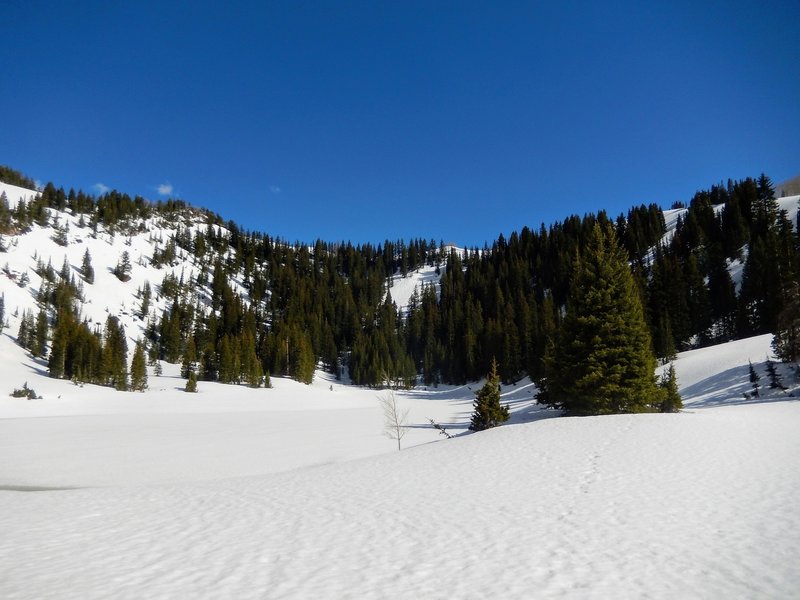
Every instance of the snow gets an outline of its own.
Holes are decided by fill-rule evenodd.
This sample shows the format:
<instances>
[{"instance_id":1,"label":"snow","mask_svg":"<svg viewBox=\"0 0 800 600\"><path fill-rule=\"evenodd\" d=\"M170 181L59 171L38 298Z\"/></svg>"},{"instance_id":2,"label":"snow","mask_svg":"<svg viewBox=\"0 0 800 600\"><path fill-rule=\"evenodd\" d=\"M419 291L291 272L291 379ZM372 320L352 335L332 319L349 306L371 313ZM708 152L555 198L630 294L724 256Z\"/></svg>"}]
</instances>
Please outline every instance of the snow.
<instances>
[{"instance_id":1,"label":"snow","mask_svg":"<svg viewBox=\"0 0 800 600\"><path fill-rule=\"evenodd\" d=\"M475 389L446 387L399 392L399 401L411 408L411 429L402 452L391 451L395 442L382 437L376 392L320 380L310 387L277 378L271 391L201 383L197 396L180 392L169 374L154 379L154 390L143 394L113 392L91 386L80 388L26 373L43 400L1 399L0 409L0 507L0 588L5 598L217 598L686 597L795 597L800 581L795 565L800 545L800 478L795 465L800 452L800 403L781 393L765 393L761 403L739 404L750 360L762 371L771 339L759 337L681 354L675 363L687 410L680 414L563 418L531 406L532 385L524 382L503 389L515 415L510 426L447 440L426 424L425 416L439 417L452 433L464 433ZM0 340L2 380L7 382L17 347L7 337Z\"/></svg>"},{"instance_id":2,"label":"snow","mask_svg":"<svg viewBox=\"0 0 800 600\"><path fill-rule=\"evenodd\" d=\"M409 272L405 278L399 273L392 278L391 287L388 288L387 294L391 295L392 300L397 306L399 311L403 312L407 311L410 299L415 290L421 295L423 287L431 284L435 284L438 290L441 275L436 273L436 267L427 265L414 271ZM446 268L443 264L440 268L440 273L444 274Z\"/></svg>"}]
</instances>

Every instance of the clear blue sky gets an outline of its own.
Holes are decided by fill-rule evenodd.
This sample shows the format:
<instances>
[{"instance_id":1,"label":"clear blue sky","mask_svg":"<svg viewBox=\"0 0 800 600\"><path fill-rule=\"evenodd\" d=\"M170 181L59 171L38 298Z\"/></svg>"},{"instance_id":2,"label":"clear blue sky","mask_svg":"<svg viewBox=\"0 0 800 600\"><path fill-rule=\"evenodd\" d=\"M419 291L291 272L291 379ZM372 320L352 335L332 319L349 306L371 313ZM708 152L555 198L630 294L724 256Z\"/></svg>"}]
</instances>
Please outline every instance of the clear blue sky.
<instances>
[{"instance_id":1,"label":"clear blue sky","mask_svg":"<svg viewBox=\"0 0 800 600\"><path fill-rule=\"evenodd\" d=\"M720 180L767 173L776 181L800 174L800 2L431 2L111 2L0 0L0 161L43 181L93 191L105 186L156 200L170 195L213 210L247 228L294 240L365 241L421 237L479 246L511 231L605 207L613 216L635 204L653 202L666 206Z\"/></svg>"}]
</instances>

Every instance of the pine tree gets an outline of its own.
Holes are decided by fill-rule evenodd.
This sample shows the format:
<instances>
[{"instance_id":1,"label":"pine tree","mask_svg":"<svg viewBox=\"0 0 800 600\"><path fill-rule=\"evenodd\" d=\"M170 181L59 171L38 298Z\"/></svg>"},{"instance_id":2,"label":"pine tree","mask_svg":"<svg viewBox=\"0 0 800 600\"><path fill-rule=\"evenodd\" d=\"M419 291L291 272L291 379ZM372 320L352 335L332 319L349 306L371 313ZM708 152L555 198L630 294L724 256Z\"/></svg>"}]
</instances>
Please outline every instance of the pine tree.
<instances>
[{"instance_id":1,"label":"pine tree","mask_svg":"<svg viewBox=\"0 0 800 600\"><path fill-rule=\"evenodd\" d=\"M5 327L5 297L3 292L0 296L0 335Z\"/></svg>"},{"instance_id":2,"label":"pine tree","mask_svg":"<svg viewBox=\"0 0 800 600\"><path fill-rule=\"evenodd\" d=\"M95 275L91 260L91 256L88 247L85 251L82 262L81 270L81 274L87 283L93 284L94 282Z\"/></svg>"},{"instance_id":3,"label":"pine tree","mask_svg":"<svg viewBox=\"0 0 800 600\"><path fill-rule=\"evenodd\" d=\"M149 311L150 304L152 293L151 287L149 281L145 281L142 289L141 296L140 318L143 319L145 318Z\"/></svg>"},{"instance_id":4,"label":"pine tree","mask_svg":"<svg viewBox=\"0 0 800 600\"><path fill-rule=\"evenodd\" d=\"M556 339L554 348L546 360L546 375L539 400L578 415L623 413L648 411L657 403L658 395L654 372L656 362L652 353L650 336L645 324L641 300L628 264L626 253L618 244L615 233L610 225L603 227L595 223L588 246L578 261L565 317Z\"/></svg>"},{"instance_id":5,"label":"pine tree","mask_svg":"<svg viewBox=\"0 0 800 600\"><path fill-rule=\"evenodd\" d=\"M753 389L752 393L754 397L759 397L759 385L760 377L756 371L752 363L749 360L749 380L751 384Z\"/></svg>"},{"instance_id":6,"label":"pine tree","mask_svg":"<svg viewBox=\"0 0 800 600\"><path fill-rule=\"evenodd\" d=\"M197 379L196 375L194 371L190 371L185 387L185 391L191 393L197 393Z\"/></svg>"},{"instance_id":7,"label":"pine tree","mask_svg":"<svg viewBox=\"0 0 800 600\"><path fill-rule=\"evenodd\" d=\"M677 378L674 365L670 364L668 371L662 378L660 385L662 394L662 398L659 409L663 413L667 413L678 412L683 408L682 399L679 392L677 384Z\"/></svg>"},{"instance_id":8,"label":"pine tree","mask_svg":"<svg viewBox=\"0 0 800 600\"><path fill-rule=\"evenodd\" d=\"M131 368L131 382L130 386L133 391L144 391L147 387L147 373L144 346L140 340L136 345L132 359Z\"/></svg>"},{"instance_id":9,"label":"pine tree","mask_svg":"<svg viewBox=\"0 0 800 600\"><path fill-rule=\"evenodd\" d=\"M509 407L500 405L500 384L496 361L493 359L486 383L476 393L476 399L474 403L474 409L469 429L473 431L479 431L498 426L509 419Z\"/></svg>"},{"instance_id":10,"label":"pine tree","mask_svg":"<svg viewBox=\"0 0 800 600\"><path fill-rule=\"evenodd\" d=\"M37 316L35 328L35 333L32 342L31 352L34 356L41 357L45 356L48 330L48 322L46 310L41 309Z\"/></svg>"},{"instance_id":11,"label":"pine tree","mask_svg":"<svg viewBox=\"0 0 800 600\"><path fill-rule=\"evenodd\" d=\"M102 352L103 363L102 370L104 383L111 385L118 391L128 391L127 346L124 328L116 317L109 315L106 322L104 341Z\"/></svg>"}]
</instances>

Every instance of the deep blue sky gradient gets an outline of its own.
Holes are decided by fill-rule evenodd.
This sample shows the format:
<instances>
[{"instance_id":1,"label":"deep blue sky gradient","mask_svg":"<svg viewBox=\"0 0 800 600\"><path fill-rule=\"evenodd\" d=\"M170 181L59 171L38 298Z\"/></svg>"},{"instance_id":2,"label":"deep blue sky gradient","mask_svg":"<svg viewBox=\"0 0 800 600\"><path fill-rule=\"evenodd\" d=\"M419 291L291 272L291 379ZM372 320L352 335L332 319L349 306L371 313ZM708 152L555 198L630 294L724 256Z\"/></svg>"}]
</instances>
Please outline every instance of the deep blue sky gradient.
<instances>
[{"instance_id":1,"label":"deep blue sky gradient","mask_svg":"<svg viewBox=\"0 0 800 600\"><path fill-rule=\"evenodd\" d=\"M410 2L264 2L244 3L52 2L0 0L0 115L0 161L41 180L91 191L98 184L157 200L159 185L170 183L173 196L212 209L246 227L291 240L364 241L421 237L474 246L512 231L604 208L613 216L635 204L653 202L666 206L718 181L766 173L777 181L800 174L800 2Z\"/></svg>"}]
</instances>

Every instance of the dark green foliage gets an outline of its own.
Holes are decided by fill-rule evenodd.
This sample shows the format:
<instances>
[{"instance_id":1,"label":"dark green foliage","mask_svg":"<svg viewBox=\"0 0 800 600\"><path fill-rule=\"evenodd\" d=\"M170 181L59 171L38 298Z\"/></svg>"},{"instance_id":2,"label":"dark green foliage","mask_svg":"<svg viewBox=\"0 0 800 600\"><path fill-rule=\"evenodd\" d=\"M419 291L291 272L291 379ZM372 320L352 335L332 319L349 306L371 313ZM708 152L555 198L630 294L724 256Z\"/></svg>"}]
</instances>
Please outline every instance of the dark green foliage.
<instances>
[{"instance_id":1,"label":"dark green foliage","mask_svg":"<svg viewBox=\"0 0 800 600\"><path fill-rule=\"evenodd\" d=\"M7 166L0 165L0 181L13 185L32 190L36 190L36 185L33 179L24 175L19 171L13 169Z\"/></svg>"},{"instance_id":2,"label":"dark green foliage","mask_svg":"<svg viewBox=\"0 0 800 600\"><path fill-rule=\"evenodd\" d=\"M754 397L759 397L759 385L760 377L756 371L752 363L749 360L749 380L751 384L753 389L752 393Z\"/></svg>"},{"instance_id":3,"label":"dark green foliage","mask_svg":"<svg viewBox=\"0 0 800 600\"><path fill-rule=\"evenodd\" d=\"M129 254L127 251L123 251L120 259L113 270L113 274L121 281L126 282L130 280L130 276L131 266Z\"/></svg>"},{"instance_id":4,"label":"dark green foliage","mask_svg":"<svg viewBox=\"0 0 800 600\"><path fill-rule=\"evenodd\" d=\"M85 281L90 284L93 284L94 282L95 275L91 260L91 256L88 247L85 251L82 262L81 270L81 274Z\"/></svg>"},{"instance_id":5,"label":"dark green foliage","mask_svg":"<svg viewBox=\"0 0 800 600\"><path fill-rule=\"evenodd\" d=\"M15 398L40 399L42 398L36 394L36 393L33 389L28 387L27 382L25 382L22 388L18 388L13 390L10 395Z\"/></svg>"},{"instance_id":6,"label":"dark green foliage","mask_svg":"<svg viewBox=\"0 0 800 600\"><path fill-rule=\"evenodd\" d=\"M195 373L192 370L189 374L185 387L185 391L191 393L197 393L197 378Z\"/></svg>"},{"instance_id":7,"label":"dark green foliage","mask_svg":"<svg viewBox=\"0 0 800 600\"><path fill-rule=\"evenodd\" d=\"M474 408L469 429L473 431L480 431L500 425L509 419L509 406L502 406L500 402L500 378L498 373L496 361L492 360L490 371L484 384L476 393L476 399L473 404Z\"/></svg>"},{"instance_id":8,"label":"dark green foliage","mask_svg":"<svg viewBox=\"0 0 800 600\"><path fill-rule=\"evenodd\" d=\"M145 281L145 282L141 291L141 304L139 312L139 318L144 319L147 315L149 311L152 294L151 287L149 281Z\"/></svg>"},{"instance_id":9,"label":"dark green foliage","mask_svg":"<svg viewBox=\"0 0 800 600\"><path fill-rule=\"evenodd\" d=\"M147 371L144 346L140 340L136 345L132 359L130 373L130 389L134 391L144 391L147 387Z\"/></svg>"},{"instance_id":10,"label":"dark green foliage","mask_svg":"<svg viewBox=\"0 0 800 600\"><path fill-rule=\"evenodd\" d=\"M105 383L112 386L119 391L128 391L127 344L124 329L116 316L108 316L106 323L103 343L102 358L102 377Z\"/></svg>"},{"instance_id":11,"label":"dark green foliage","mask_svg":"<svg viewBox=\"0 0 800 600\"><path fill-rule=\"evenodd\" d=\"M783 384L775 364L772 360L767 360L766 365L768 375L770 382L769 387L772 389L778 389L785 390L786 388Z\"/></svg>"},{"instance_id":12,"label":"dark green foliage","mask_svg":"<svg viewBox=\"0 0 800 600\"><path fill-rule=\"evenodd\" d=\"M787 362L796 362L800 356L800 285L792 281L787 287L786 301L782 310L778 315L775 333L772 344L773 350L780 360Z\"/></svg>"},{"instance_id":13,"label":"dark green foliage","mask_svg":"<svg viewBox=\"0 0 800 600\"><path fill-rule=\"evenodd\" d=\"M658 395L654 373L655 359L652 354L650 336L645 324L641 301L623 249L619 247L613 229L595 224L588 247L578 262L565 318L556 338L554 350L547 360L546 377L540 399L551 406L579 415L604 414L648 411L657 403Z\"/></svg>"},{"instance_id":14,"label":"dark green foliage","mask_svg":"<svg viewBox=\"0 0 800 600\"><path fill-rule=\"evenodd\" d=\"M36 320L33 338L31 342L30 350L34 356L41 357L45 356L46 350L46 346L49 328L47 314L43 308L38 314Z\"/></svg>"},{"instance_id":15,"label":"dark green foliage","mask_svg":"<svg viewBox=\"0 0 800 600\"><path fill-rule=\"evenodd\" d=\"M659 407L659 412L666 413L678 412L683 408L682 399L679 392L677 384L677 377L675 372L674 365L670 364L669 368L660 381L660 385L662 398Z\"/></svg>"}]
</instances>

